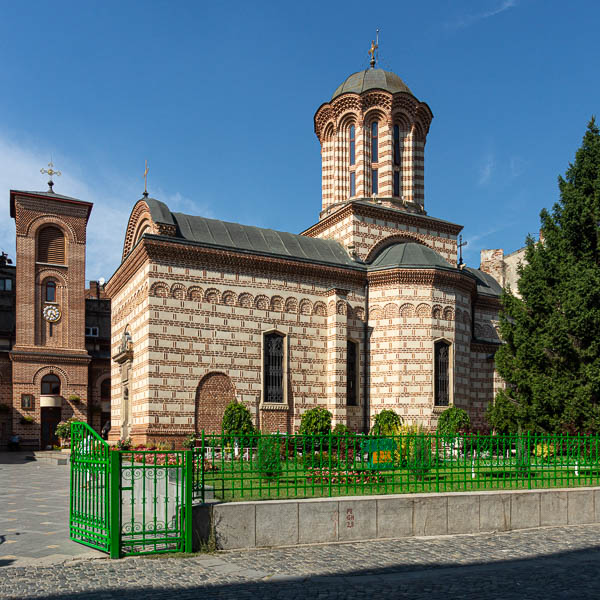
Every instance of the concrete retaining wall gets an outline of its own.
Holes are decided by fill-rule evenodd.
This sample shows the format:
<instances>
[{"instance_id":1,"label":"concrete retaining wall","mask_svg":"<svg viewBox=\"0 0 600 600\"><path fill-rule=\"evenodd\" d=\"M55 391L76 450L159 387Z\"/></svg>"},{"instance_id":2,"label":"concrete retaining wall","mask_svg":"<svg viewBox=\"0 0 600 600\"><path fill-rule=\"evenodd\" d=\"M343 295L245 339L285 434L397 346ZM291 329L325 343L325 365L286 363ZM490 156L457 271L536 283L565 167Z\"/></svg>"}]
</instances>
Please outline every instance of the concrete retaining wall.
<instances>
[{"instance_id":1,"label":"concrete retaining wall","mask_svg":"<svg viewBox=\"0 0 600 600\"><path fill-rule=\"evenodd\" d=\"M549 526L594 523L600 523L600 488L502 491L463 493L416 494L228 503L194 506L194 546L207 539L212 527L218 549L235 549L261 547L271 547L328 542L504 531Z\"/></svg>"}]
</instances>

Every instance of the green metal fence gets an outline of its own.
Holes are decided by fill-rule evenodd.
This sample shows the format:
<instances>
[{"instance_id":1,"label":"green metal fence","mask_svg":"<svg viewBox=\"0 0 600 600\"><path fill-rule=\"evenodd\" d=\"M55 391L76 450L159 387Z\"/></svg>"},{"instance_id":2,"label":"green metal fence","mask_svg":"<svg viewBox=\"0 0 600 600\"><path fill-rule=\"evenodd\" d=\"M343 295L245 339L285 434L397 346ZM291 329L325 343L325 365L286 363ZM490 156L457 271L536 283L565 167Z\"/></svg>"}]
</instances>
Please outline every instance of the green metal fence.
<instances>
[{"instance_id":1,"label":"green metal fence","mask_svg":"<svg viewBox=\"0 0 600 600\"><path fill-rule=\"evenodd\" d=\"M319 436L268 434L237 436L202 434L199 445L191 451L118 450L104 442L86 423L72 423L71 428L71 449L70 535L73 540L109 553L112 557L170 552L190 552L192 548L192 501L315 497L375 494L567 487L598 485L600 481L600 436L536 435L408 434L382 437L353 434Z\"/></svg>"},{"instance_id":2,"label":"green metal fence","mask_svg":"<svg viewBox=\"0 0 600 600\"><path fill-rule=\"evenodd\" d=\"M73 422L71 428L70 538L75 541L109 553L112 558L129 555L171 552L191 552L192 469L193 463L192 451L120 451L108 445L87 424Z\"/></svg>"},{"instance_id":3,"label":"green metal fence","mask_svg":"<svg viewBox=\"0 0 600 600\"><path fill-rule=\"evenodd\" d=\"M227 501L249 499L288 498L398 493L547 488L597 485L600 480L600 437L581 435L481 435L467 434L445 435L435 434L410 434L382 437L355 435L336 436L268 435L245 436L203 435L194 451L194 498L203 501L213 498Z\"/></svg>"}]
</instances>

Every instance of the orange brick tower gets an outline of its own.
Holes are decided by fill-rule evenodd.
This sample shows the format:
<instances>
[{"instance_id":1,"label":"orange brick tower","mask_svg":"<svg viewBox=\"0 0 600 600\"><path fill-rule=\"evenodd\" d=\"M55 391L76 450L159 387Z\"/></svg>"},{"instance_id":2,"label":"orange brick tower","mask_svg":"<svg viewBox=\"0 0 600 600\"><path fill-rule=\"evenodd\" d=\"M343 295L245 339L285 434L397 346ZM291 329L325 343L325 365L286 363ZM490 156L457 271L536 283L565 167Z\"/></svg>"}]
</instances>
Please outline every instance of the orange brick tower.
<instances>
[{"instance_id":1,"label":"orange brick tower","mask_svg":"<svg viewBox=\"0 0 600 600\"><path fill-rule=\"evenodd\" d=\"M73 417L88 421L88 368L91 358L86 349L85 338L85 264L86 228L93 204L53 193L51 180L48 192L10 191L10 215L15 219L17 269L15 343L10 353L13 369L13 431L20 434L25 444L38 445L43 449L57 442L54 433L58 421Z\"/></svg>"}]
</instances>

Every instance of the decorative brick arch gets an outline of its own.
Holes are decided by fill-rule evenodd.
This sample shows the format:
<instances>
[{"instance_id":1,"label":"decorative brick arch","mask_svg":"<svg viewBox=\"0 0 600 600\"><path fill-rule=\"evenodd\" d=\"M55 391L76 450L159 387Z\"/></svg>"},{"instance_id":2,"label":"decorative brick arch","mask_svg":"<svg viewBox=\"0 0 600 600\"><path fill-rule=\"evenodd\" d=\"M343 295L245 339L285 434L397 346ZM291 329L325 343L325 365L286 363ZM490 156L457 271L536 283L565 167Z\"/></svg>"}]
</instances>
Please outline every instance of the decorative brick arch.
<instances>
[{"instance_id":1,"label":"decorative brick arch","mask_svg":"<svg viewBox=\"0 0 600 600\"><path fill-rule=\"evenodd\" d=\"M186 288L183 284L175 283L171 287L170 295L175 299L184 300L186 297Z\"/></svg>"},{"instance_id":2,"label":"decorative brick arch","mask_svg":"<svg viewBox=\"0 0 600 600\"><path fill-rule=\"evenodd\" d=\"M418 243L431 249L437 252L433 247L415 234L408 232L405 232L389 236L382 239L374 245L368 253L365 262L370 264L386 247L400 243L409 243L411 242Z\"/></svg>"},{"instance_id":3,"label":"decorative brick arch","mask_svg":"<svg viewBox=\"0 0 600 600\"><path fill-rule=\"evenodd\" d=\"M74 228L70 224L56 216L52 215L42 215L35 218L27 224L27 227L25 233L28 237L35 237L37 247L37 237L39 230L48 225L55 226L61 230L69 243L81 242L85 243L85 235L83 240L79 239Z\"/></svg>"},{"instance_id":4,"label":"decorative brick arch","mask_svg":"<svg viewBox=\"0 0 600 600\"><path fill-rule=\"evenodd\" d=\"M165 298L169 296L169 288L167 284L159 281L153 284L150 289L150 295L157 297Z\"/></svg>"},{"instance_id":5,"label":"decorative brick arch","mask_svg":"<svg viewBox=\"0 0 600 600\"><path fill-rule=\"evenodd\" d=\"M154 224L152 220L149 205L143 200L139 200L132 210L126 230L124 245L123 249L122 260L131 252L140 234L141 229L139 225L147 225L150 232L154 232Z\"/></svg>"},{"instance_id":6,"label":"decorative brick arch","mask_svg":"<svg viewBox=\"0 0 600 600\"><path fill-rule=\"evenodd\" d=\"M64 370L59 368L55 366L47 366L39 368L36 372L33 377L33 384L39 388L41 384L41 380L45 375L52 374L57 375L61 381L61 392L67 388L69 382L67 374Z\"/></svg>"},{"instance_id":7,"label":"decorative brick arch","mask_svg":"<svg viewBox=\"0 0 600 600\"><path fill-rule=\"evenodd\" d=\"M236 401L235 393L235 389L231 380L225 373L219 372L211 372L204 376L199 383L196 391L195 406L195 431L200 434L203 430L209 432L219 432L221 429L222 418L226 407L229 403Z\"/></svg>"}]
</instances>

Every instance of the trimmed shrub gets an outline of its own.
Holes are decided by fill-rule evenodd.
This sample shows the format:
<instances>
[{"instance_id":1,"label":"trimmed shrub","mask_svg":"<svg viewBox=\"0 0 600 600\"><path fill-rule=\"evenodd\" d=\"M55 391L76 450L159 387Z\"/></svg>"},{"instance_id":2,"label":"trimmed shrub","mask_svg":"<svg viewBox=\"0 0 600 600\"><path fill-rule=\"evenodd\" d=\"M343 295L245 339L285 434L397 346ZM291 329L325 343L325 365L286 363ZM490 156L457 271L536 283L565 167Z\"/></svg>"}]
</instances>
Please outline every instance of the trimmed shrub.
<instances>
[{"instance_id":1,"label":"trimmed shrub","mask_svg":"<svg viewBox=\"0 0 600 600\"><path fill-rule=\"evenodd\" d=\"M244 404L232 401L225 409L222 421L222 431L227 435L252 435L256 433L251 414L249 410Z\"/></svg>"},{"instance_id":2,"label":"trimmed shrub","mask_svg":"<svg viewBox=\"0 0 600 600\"><path fill-rule=\"evenodd\" d=\"M402 418L394 411L390 409L384 409L375 416L374 424L370 432L370 435L381 436L389 436L398 434L402 425Z\"/></svg>"},{"instance_id":3,"label":"trimmed shrub","mask_svg":"<svg viewBox=\"0 0 600 600\"><path fill-rule=\"evenodd\" d=\"M464 410L455 406L451 406L439 415L437 430L439 434L452 436L461 431L464 431L470 429L470 419L468 413Z\"/></svg>"},{"instance_id":4,"label":"trimmed shrub","mask_svg":"<svg viewBox=\"0 0 600 600\"><path fill-rule=\"evenodd\" d=\"M342 436L347 436L352 434L351 430L344 424L340 423L339 423L333 428L332 433L333 435Z\"/></svg>"},{"instance_id":5,"label":"trimmed shrub","mask_svg":"<svg viewBox=\"0 0 600 600\"><path fill-rule=\"evenodd\" d=\"M277 479L281 474L282 470L280 454L280 441L277 435L263 435L258 442L257 454L258 470L266 479Z\"/></svg>"},{"instance_id":6,"label":"trimmed shrub","mask_svg":"<svg viewBox=\"0 0 600 600\"><path fill-rule=\"evenodd\" d=\"M431 438L423 434L414 436L410 436L407 448L407 467L411 475L418 480L422 480L431 468L432 457L431 448Z\"/></svg>"},{"instance_id":7,"label":"trimmed shrub","mask_svg":"<svg viewBox=\"0 0 600 600\"><path fill-rule=\"evenodd\" d=\"M331 424L332 416L331 412L323 408L316 407L303 413L301 419L301 424L299 429L299 433L305 435L328 435L331 431Z\"/></svg>"}]
</instances>

